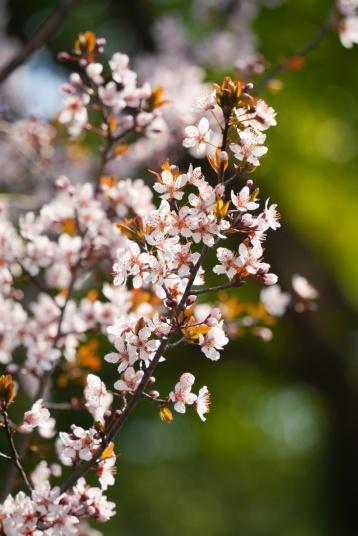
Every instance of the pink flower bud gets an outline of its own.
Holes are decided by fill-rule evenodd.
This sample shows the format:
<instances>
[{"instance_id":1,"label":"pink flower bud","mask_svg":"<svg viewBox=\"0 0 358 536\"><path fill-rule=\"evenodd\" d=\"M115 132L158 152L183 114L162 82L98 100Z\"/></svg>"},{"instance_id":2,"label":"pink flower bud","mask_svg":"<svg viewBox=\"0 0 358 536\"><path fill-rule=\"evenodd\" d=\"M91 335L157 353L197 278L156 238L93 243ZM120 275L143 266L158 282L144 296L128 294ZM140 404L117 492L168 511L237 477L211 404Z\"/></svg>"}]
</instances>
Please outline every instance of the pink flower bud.
<instances>
[{"instance_id":1,"label":"pink flower bud","mask_svg":"<svg viewBox=\"0 0 358 536\"><path fill-rule=\"evenodd\" d=\"M272 285L276 284L278 280L278 276L275 274L271 273L267 273L262 275L262 281L267 285Z\"/></svg>"},{"instance_id":2,"label":"pink flower bud","mask_svg":"<svg viewBox=\"0 0 358 536\"><path fill-rule=\"evenodd\" d=\"M57 59L60 61L70 61L72 59L71 56L71 55L64 51L57 53Z\"/></svg>"}]
</instances>

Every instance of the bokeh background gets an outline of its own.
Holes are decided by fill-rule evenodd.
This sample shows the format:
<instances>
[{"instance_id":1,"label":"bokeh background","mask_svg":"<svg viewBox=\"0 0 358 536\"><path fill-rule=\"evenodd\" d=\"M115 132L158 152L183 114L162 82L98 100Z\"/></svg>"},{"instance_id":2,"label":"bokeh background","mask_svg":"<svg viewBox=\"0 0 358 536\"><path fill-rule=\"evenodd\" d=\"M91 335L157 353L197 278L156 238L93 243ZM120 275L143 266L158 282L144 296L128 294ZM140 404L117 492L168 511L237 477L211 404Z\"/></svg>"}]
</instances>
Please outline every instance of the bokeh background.
<instances>
[{"instance_id":1,"label":"bokeh background","mask_svg":"<svg viewBox=\"0 0 358 536\"><path fill-rule=\"evenodd\" d=\"M159 376L163 390L172 386L179 373L189 369L213 392L212 412L204 425L195 415L177 416L171 425L164 425L145 404L133 416L118 441L119 473L116 486L108 494L118 502L120 515L100 529L106 535L157 536L345 536L358 534L358 338L357 323L358 277L357 169L358 161L358 49L345 50L333 32L307 59L302 70L282 74L282 91L263 94L278 113L278 126L268 136L269 154L258 171L257 178L264 193L279 204L284 226L269 240L267 252L283 287L287 289L292 274L298 272L313 282L320 292L319 311L315 313L290 314L274 328L274 339L269 343L260 342L248 335L229 345L219 363L211 363L187 349L181 349L161 369ZM67 18L62 27L32 62L27 87L22 88L40 111L47 112L58 97L57 88L63 73L55 69L50 77L44 67L54 63L57 52L69 48L78 32L89 28L109 40L111 49L135 55L154 50L152 25L161 14L176 14L196 39L203 39L202 21L193 15L190 0L82 0ZM306 41L322 22L330 5L328 0L287 0L273 9L263 6L253 24L260 50L272 64L290 54ZM10 39L25 40L57 2L48 0L11 0L5 3L9 16L3 30ZM223 75L222 69L211 68L207 75L212 81ZM73 415L58 415L61 427L73 421ZM212 17L210 24L220 27L226 23L222 17ZM258 295L253 285L245 297Z\"/></svg>"}]
</instances>

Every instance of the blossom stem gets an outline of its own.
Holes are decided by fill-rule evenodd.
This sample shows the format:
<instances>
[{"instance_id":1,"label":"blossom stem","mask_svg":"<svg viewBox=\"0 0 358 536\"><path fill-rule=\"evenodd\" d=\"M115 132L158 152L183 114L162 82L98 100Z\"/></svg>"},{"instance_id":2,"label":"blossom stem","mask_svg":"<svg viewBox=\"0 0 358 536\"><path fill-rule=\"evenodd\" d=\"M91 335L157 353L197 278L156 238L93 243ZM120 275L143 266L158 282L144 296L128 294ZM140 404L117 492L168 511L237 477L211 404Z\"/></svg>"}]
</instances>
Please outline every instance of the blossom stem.
<instances>
[{"instance_id":1,"label":"blossom stem","mask_svg":"<svg viewBox=\"0 0 358 536\"><path fill-rule=\"evenodd\" d=\"M211 292L216 292L218 291L236 287L241 286L242 282L234 283L236 282L229 282L229 283L212 287L208 287L199 289L193 289L191 290L191 294L196 295L198 295Z\"/></svg>"},{"instance_id":2,"label":"blossom stem","mask_svg":"<svg viewBox=\"0 0 358 536\"><path fill-rule=\"evenodd\" d=\"M229 129L230 125L231 109L229 114L228 112L225 117L225 124L223 130L222 128L223 139L222 137L221 151L225 151L227 146ZM220 167L218 173L218 183L222 183L224 178L225 168L225 162L221 160Z\"/></svg>"},{"instance_id":3,"label":"blossom stem","mask_svg":"<svg viewBox=\"0 0 358 536\"><path fill-rule=\"evenodd\" d=\"M3 410L2 412L4 420L4 424L6 433L10 447L11 451L11 458L18 471L19 472L26 487L28 492L31 493L32 489L32 486L21 463L19 454L15 445L12 433L8 416L7 410Z\"/></svg>"},{"instance_id":4,"label":"blossom stem","mask_svg":"<svg viewBox=\"0 0 358 536\"><path fill-rule=\"evenodd\" d=\"M162 405L167 403L167 400L165 399L156 398L144 392L143 394L142 392L142 398L144 398L151 401L156 403Z\"/></svg>"},{"instance_id":5,"label":"blossom stem","mask_svg":"<svg viewBox=\"0 0 358 536\"><path fill-rule=\"evenodd\" d=\"M174 348L178 346L185 341L185 337L181 337L178 341L171 343L168 345L168 348ZM193 293L193 292L194 291L190 292ZM192 328L192 325L191 326Z\"/></svg>"}]
</instances>

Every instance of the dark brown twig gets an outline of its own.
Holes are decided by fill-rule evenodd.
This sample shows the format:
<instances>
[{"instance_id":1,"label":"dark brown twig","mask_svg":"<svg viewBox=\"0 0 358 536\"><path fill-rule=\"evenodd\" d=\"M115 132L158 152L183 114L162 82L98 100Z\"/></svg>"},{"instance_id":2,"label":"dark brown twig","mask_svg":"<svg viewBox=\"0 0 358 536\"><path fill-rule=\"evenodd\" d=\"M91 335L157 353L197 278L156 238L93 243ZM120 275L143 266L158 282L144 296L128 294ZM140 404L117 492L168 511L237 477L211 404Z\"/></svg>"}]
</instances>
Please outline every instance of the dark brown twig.
<instances>
[{"instance_id":1,"label":"dark brown twig","mask_svg":"<svg viewBox=\"0 0 358 536\"><path fill-rule=\"evenodd\" d=\"M324 38L332 29L334 9L330 9L325 19L319 28L309 40L300 48L288 58L275 65L256 83L255 88L256 92L259 92L266 88L269 82L274 79L282 72L289 69L292 62L295 58L302 58L308 55L312 51L316 49Z\"/></svg>"},{"instance_id":2,"label":"dark brown twig","mask_svg":"<svg viewBox=\"0 0 358 536\"><path fill-rule=\"evenodd\" d=\"M37 50L42 47L45 43L58 29L69 12L79 0L63 0L49 15L37 29L26 44L0 69L0 84L2 83Z\"/></svg>"},{"instance_id":3,"label":"dark brown twig","mask_svg":"<svg viewBox=\"0 0 358 536\"><path fill-rule=\"evenodd\" d=\"M13 462L21 476L28 491L31 495L32 490L32 486L21 463L19 455L16 447L14 441L9 420L8 415L5 409L2 413L4 418L4 425L6 433L9 443L11 451L11 458Z\"/></svg>"}]
</instances>

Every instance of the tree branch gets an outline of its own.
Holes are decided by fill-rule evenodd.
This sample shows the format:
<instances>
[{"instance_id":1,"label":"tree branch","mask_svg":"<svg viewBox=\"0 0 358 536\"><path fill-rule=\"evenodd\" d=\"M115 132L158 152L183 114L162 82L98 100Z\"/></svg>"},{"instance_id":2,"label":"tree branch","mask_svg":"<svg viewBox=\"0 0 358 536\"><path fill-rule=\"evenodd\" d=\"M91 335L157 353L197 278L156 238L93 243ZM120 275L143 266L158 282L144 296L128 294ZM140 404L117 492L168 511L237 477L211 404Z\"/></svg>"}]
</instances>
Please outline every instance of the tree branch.
<instances>
[{"instance_id":1,"label":"tree branch","mask_svg":"<svg viewBox=\"0 0 358 536\"><path fill-rule=\"evenodd\" d=\"M42 47L50 36L54 34L61 25L66 16L79 0L63 0L50 14L37 29L26 44L0 69L0 84L2 83L38 49Z\"/></svg>"},{"instance_id":2,"label":"tree branch","mask_svg":"<svg viewBox=\"0 0 358 536\"><path fill-rule=\"evenodd\" d=\"M324 38L332 29L332 17L335 10L333 6L329 11L325 19L319 28L307 42L287 59L286 59L272 67L255 85L256 92L259 92L266 88L269 82L275 78L282 72L289 69L291 62L296 58L302 58L308 55L312 51L316 49Z\"/></svg>"},{"instance_id":3,"label":"tree branch","mask_svg":"<svg viewBox=\"0 0 358 536\"><path fill-rule=\"evenodd\" d=\"M169 346L171 338L176 334L179 328L176 325L167 339L162 340L145 374L133 395L121 413L116 418L109 430L101 445L90 460L82 463L75 468L73 472L61 487L61 493L63 493L74 485L78 479L87 473L98 461L106 448L115 438L121 429L126 420L137 405L139 400L143 398L143 394L152 376L161 357ZM184 308L187 298L191 292L191 288L198 272L207 253L210 249L205 245L202 249L200 256L196 264L193 268L185 290L179 303L172 313L172 319L175 314Z\"/></svg>"}]
</instances>

